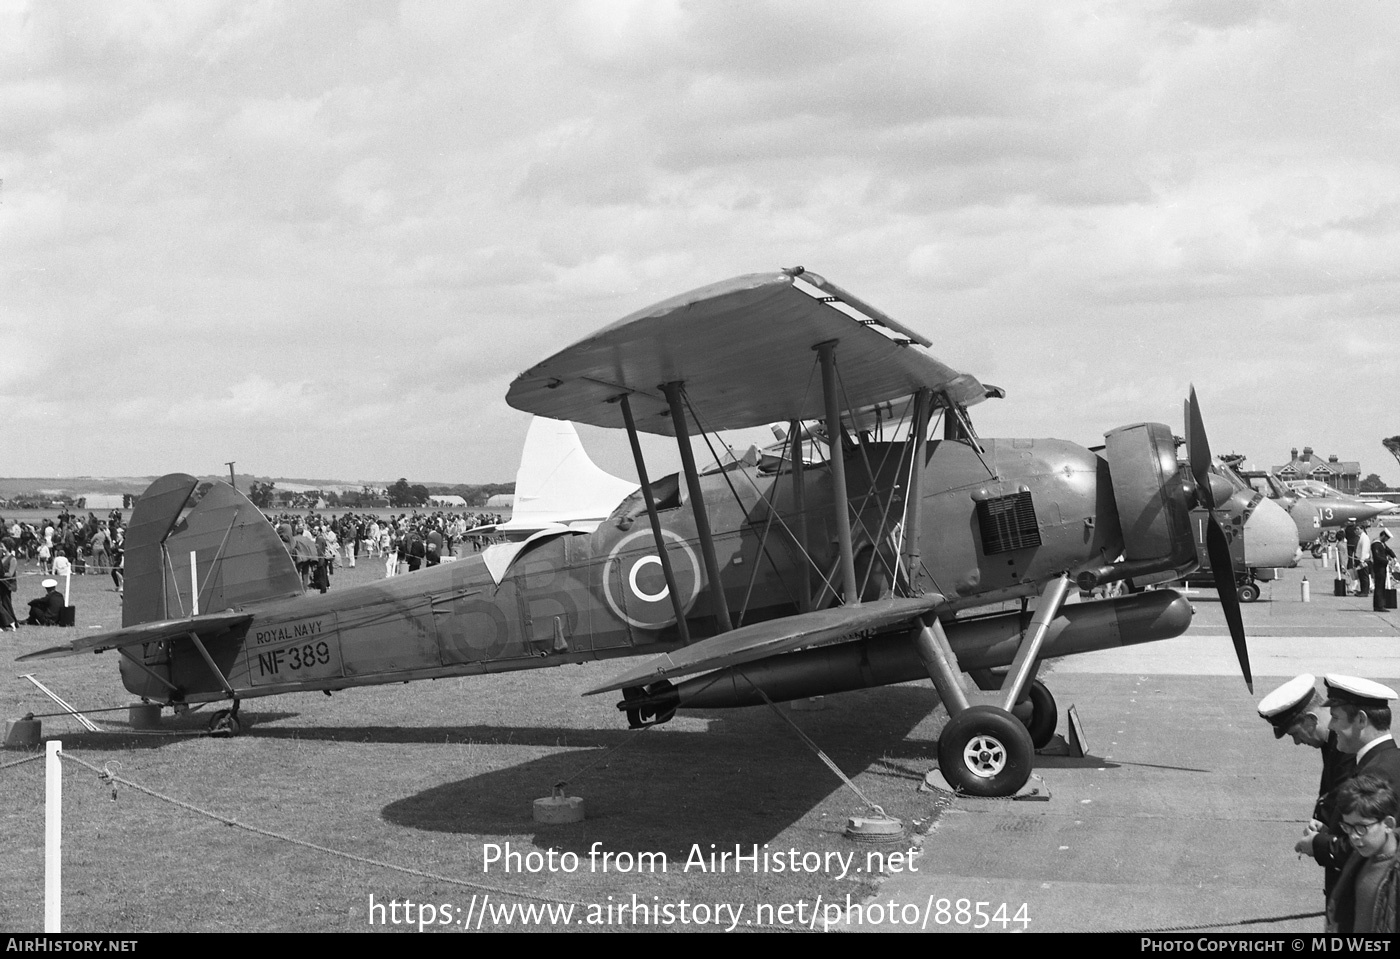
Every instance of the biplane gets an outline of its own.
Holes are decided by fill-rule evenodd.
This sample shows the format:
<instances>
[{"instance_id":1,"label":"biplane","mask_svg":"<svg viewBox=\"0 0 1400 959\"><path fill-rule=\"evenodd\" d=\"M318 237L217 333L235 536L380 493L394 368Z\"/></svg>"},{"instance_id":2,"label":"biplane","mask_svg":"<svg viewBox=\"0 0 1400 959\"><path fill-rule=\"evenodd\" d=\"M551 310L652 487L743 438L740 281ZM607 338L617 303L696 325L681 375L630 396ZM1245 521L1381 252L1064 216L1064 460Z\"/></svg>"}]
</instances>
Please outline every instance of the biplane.
<instances>
[{"instance_id":1,"label":"biplane","mask_svg":"<svg viewBox=\"0 0 1400 959\"><path fill-rule=\"evenodd\" d=\"M196 480L180 473L158 479L136 505L128 534L123 628L24 658L117 649L126 689L166 706L231 700L212 722L226 731L237 726L239 701L252 697L639 656L649 659L590 692L621 691L619 707L633 727L665 722L681 707L741 707L918 679L930 679L951 717L937 742L938 765L954 787L979 795L1011 795L1029 778L1035 749L1054 735L1058 708L1036 672L1048 658L1174 637L1188 629L1193 609L1179 592L1164 589L1067 604L1072 591L1177 578L1197 565L1190 511L1205 508L1207 552L1228 572L1230 542L1264 520L1221 514L1231 492L1209 474L1210 450L1193 390L1184 439L1190 466L1179 463L1177 437L1163 424L1141 423L1112 429L1097 450L1054 439L983 439L976 434L967 410L1001 392L933 358L928 340L814 273L796 268L734 278L666 300L601 329L519 375L506 396L512 407L544 417L626 430L641 482L591 531L559 524L449 564L334 593L305 595L286 551L256 508L228 485L216 485L190 508ZM782 423L780 448L697 469L692 437ZM681 472L651 480L638 442L642 431L676 438ZM1220 593L1243 676L1252 682L1238 603L1229 588Z\"/></svg>"}]
</instances>

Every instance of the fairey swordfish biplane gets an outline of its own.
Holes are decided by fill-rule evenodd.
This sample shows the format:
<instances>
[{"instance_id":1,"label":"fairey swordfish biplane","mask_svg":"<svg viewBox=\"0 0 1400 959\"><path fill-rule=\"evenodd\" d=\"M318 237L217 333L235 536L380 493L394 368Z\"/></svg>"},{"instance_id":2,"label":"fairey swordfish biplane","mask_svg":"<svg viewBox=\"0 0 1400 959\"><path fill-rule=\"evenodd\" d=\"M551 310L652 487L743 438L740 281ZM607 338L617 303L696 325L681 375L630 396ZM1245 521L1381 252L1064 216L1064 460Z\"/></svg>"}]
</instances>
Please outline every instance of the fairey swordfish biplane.
<instances>
[{"instance_id":1,"label":"fairey swordfish biplane","mask_svg":"<svg viewBox=\"0 0 1400 959\"><path fill-rule=\"evenodd\" d=\"M191 507L197 481L180 473L157 480L136 505L128 532L123 627L23 658L118 650L125 688L151 703L176 707L230 700L214 724L235 729L241 699L644 655L650 659L591 692L622 691L619 706L633 727L665 722L679 709L747 706L929 678L951 716L937 744L938 766L952 786L979 795L1010 795L1022 786L1057 724L1057 706L1036 671L1049 658L1179 636L1191 622L1192 608L1180 593L1164 588L1066 605L1069 593L1121 581L1139 584L1175 580L1197 566L1191 511L1208 510L1207 550L1228 578L1230 546L1239 536L1264 555L1293 527L1284 515L1231 509L1232 489L1208 472L1211 457L1193 392L1187 415L1187 468L1169 427L1147 422L1111 430L1097 450L1054 439L985 440L974 432L967 409L1001 393L933 358L928 340L815 274L797 268L730 279L656 304L590 335L518 376L508 391L510 405L541 416L627 430L641 483L597 526L559 523L452 563L330 594L306 594L286 550L257 508L227 484L216 484ZM691 437L782 423L783 444L700 472ZM676 437L682 473L651 481L637 439L641 431ZM1228 587L1220 592L1243 675L1252 682L1238 604ZM1278 560L1291 560L1297 542L1285 535Z\"/></svg>"}]
</instances>

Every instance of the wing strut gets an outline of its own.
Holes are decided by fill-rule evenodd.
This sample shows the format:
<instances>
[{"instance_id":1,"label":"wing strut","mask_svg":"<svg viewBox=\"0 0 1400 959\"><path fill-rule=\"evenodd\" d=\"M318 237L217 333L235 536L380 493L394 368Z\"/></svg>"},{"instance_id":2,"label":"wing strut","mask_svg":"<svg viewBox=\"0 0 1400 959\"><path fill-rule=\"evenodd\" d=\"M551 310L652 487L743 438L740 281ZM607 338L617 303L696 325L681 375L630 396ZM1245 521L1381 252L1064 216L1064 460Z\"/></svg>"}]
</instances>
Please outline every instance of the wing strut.
<instances>
[{"instance_id":1,"label":"wing strut","mask_svg":"<svg viewBox=\"0 0 1400 959\"><path fill-rule=\"evenodd\" d=\"M119 654L143 672L152 679L168 688L176 696L180 698L183 694L181 689L151 669L143 662L137 659L127 648L123 647L118 649Z\"/></svg>"},{"instance_id":2,"label":"wing strut","mask_svg":"<svg viewBox=\"0 0 1400 959\"><path fill-rule=\"evenodd\" d=\"M718 631L729 633L733 628L723 590L714 542L689 436L689 428L686 420L681 381L671 381L661 386L667 400L690 496L693 515L696 523Z\"/></svg>"},{"instance_id":3,"label":"wing strut","mask_svg":"<svg viewBox=\"0 0 1400 959\"><path fill-rule=\"evenodd\" d=\"M860 605L860 598L855 570L844 456L841 439L842 435L841 413L838 401L834 353L838 340L828 340L814 347L820 358L828 435L830 444L833 492L842 577L846 605Z\"/></svg>"},{"instance_id":4,"label":"wing strut","mask_svg":"<svg viewBox=\"0 0 1400 959\"><path fill-rule=\"evenodd\" d=\"M912 444L912 456L908 480L906 484L904 520L902 526L902 560L906 577L906 586L909 595L917 595L919 590L918 580L921 558L920 554L922 474L924 470L928 427L931 408L931 390L921 389L915 395L915 405L913 417Z\"/></svg>"},{"instance_id":5,"label":"wing strut","mask_svg":"<svg viewBox=\"0 0 1400 959\"><path fill-rule=\"evenodd\" d=\"M661 529L654 496L648 476L628 395L624 393L618 396L647 512L663 573L675 614L680 640L685 645L690 645L689 631L666 544Z\"/></svg>"},{"instance_id":6,"label":"wing strut","mask_svg":"<svg viewBox=\"0 0 1400 959\"><path fill-rule=\"evenodd\" d=\"M201 656L230 698L237 702L238 698L235 691L223 673L217 665L196 632L192 630L187 634Z\"/></svg>"},{"instance_id":7,"label":"wing strut","mask_svg":"<svg viewBox=\"0 0 1400 959\"><path fill-rule=\"evenodd\" d=\"M955 716L969 708L969 700L961 678L957 660L941 622L935 613L929 612L921 618L922 627L914 636L915 648L922 661L940 699L951 717Z\"/></svg>"},{"instance_id":8,"label":"wing strut","mask_svg":"<svg viewBox=\"0 0 1400 959\"><path fill-rule=\"evenodd\" d=\"M805 450L804 427L802 421L794 419L790 423L789 430L791 465L791 476L793 488L793 504L796 515L794 535L805 560L807 556L808 543L805 495ZM799 588L799 612L808 612L813 608L811 579L806 563L798 563L802 573Z\"/></svg>"}]
</instances>

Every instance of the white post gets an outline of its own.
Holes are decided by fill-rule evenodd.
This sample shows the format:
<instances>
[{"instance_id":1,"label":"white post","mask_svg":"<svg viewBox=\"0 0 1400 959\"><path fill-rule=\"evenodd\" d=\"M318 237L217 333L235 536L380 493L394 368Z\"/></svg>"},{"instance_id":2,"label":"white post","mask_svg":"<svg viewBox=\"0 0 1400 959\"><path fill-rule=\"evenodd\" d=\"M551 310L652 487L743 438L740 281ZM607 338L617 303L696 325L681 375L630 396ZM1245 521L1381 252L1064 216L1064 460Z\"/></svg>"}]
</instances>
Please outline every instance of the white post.
<instances>
[{"instance_id":1,"label":"white post","mask_svg":"<svg viewBox=\"0 0 1400 959\"><path fill-rule=\"evenodd\" d=\"M199 615L198 600L197 561L197 551L190 551L190 570L192 597L192 615L195 616Z\"/></svg>"},{"instance_id":2,"label":"white post","mask_svg":"<svg viewBox=\"0 0 1400 959\"><path fill-rule=\"evenodd\" d=\"M71 585L71 567L65 574L64 599L65 607L69 604L69 600Z\"/></svg>"},{"instance_id":3,"label":"white post","mask_svg":"<svg viewBox=\"0 0 1400 959\"><path fill-rule=\"evenodd\" d=\"M45 900L44 933L61 933L61 851L62 809L62 776L60 754L62 745L60 740L48 740L46 746L46 809L45 832Z\"/></svg>"}]
</instances>

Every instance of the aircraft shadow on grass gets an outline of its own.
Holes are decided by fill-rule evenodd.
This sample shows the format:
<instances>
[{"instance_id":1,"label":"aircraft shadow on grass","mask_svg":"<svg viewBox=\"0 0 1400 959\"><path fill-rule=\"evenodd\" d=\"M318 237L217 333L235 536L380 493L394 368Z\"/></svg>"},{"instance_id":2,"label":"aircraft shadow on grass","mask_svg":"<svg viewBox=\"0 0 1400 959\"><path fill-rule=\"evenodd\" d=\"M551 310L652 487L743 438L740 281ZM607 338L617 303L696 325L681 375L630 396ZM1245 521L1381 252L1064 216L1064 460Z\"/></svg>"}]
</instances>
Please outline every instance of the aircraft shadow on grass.
<instances>
[{"instance_id":1,"label":"aircraft shadow on grass","mask_svg":"<svg viewBox=\"0 0 1400 959\"><path fill-rule=\"evenodd\" d=\"M595 841L605 849L658 851L683 860L693 843L722 847L770 841L830 798L829 828L834 839L863 805L776 715L767 710L693 712L712 721L706 732L669 731L652 733L492 727L460 727L474 738L507 739L512 746L581 746L436 786L387 805L381 813L387 822L418 830L479 835L535 834L537 842L585 856ZM821 711L796 714L793 719L862 790L889 813L908 819L933 806L934 797L917 795L914 788L932 762L934 735L924 742L907 738L937 704L933 691L910 688L885 689L882 695L853 694ZM532 803L566 781L565 795L583 795L588 816L582 825L549 825L533 822Z\"/></svg>"},{"instance_id":2,"label":"aircraft shadow on grass","mask_svg":"<svg viewBox=\"0 0 1400 959\"><path fill-rule=\"evenodd\" d=\"M165 719L159 730L135 730L125 721L101 719L102 731L94 732L83 730L45 730L45 736L61 739L65 749L101 751L121 751L157 749L189 739L208 735L207 724L210 713L196 713L185 718ZM299 713L288 711L246 711L242 714L245 721L251 724L264 724L295 718Z\"/></svg>"}]
</instances>

